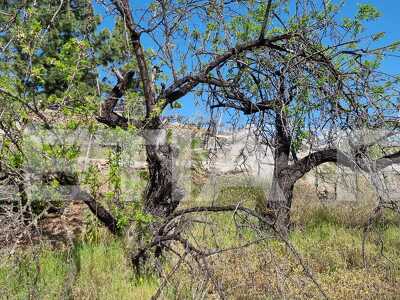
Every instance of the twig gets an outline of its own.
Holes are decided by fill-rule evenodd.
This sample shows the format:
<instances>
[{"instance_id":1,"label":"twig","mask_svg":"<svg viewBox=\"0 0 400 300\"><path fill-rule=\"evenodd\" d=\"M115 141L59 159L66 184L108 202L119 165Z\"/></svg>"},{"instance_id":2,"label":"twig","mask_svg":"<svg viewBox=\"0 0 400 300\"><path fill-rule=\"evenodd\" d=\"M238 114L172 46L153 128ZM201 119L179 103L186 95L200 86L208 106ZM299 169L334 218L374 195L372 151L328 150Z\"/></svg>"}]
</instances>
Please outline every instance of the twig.
<instances>
[{"instance_id":1,"label":"twig","mask_svg":"<svg viewBox=\"0 0 400 300\"><path fill-rule=\"evenodd\" d=\"M270 13L271 9L272 0L268 0L267 6L266 9L262 26L259 39L262 40L265 38L266 26L267 28Z\"/></svg>"}]
</instances>

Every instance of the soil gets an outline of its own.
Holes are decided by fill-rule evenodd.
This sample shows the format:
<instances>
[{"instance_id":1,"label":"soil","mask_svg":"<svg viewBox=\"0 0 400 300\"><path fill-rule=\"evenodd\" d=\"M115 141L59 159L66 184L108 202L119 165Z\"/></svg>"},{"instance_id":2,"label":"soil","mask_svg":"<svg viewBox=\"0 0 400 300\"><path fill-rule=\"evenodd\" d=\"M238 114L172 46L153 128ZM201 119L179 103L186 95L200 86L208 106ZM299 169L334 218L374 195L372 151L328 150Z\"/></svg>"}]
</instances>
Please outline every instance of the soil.
<instances>
[{"instance_id":1,"label":"soil","mask_svg":"<svg viewBox=\"0 0 400 300\"><path fill-rule=\"evenodd\" d=\"M41 220L39 222L38 226L42 236L41 238L48 240L52 244L56 246L60 244L72 243L83 231L85 226L85 215L87 211L87 206L83 203L79 201L72 201L64 210L62 214L51 213Z\"/></svg>"}]
</instances>

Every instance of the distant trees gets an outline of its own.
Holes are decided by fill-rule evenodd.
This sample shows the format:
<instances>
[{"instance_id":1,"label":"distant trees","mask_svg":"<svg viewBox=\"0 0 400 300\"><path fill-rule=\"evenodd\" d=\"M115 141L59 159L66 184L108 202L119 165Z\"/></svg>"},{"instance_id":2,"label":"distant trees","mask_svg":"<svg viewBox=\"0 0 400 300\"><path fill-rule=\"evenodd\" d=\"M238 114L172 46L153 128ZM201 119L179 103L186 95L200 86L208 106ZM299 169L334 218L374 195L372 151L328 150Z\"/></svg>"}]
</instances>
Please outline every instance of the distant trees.
<instances>
[{"instance_id":1,"label":"distant trees","mask_svg":"<svg viewBox=\"0 0 400 300\"><path fill-rule=\"evenodd\" d=\"M6 187L15 187L21 202L14 207L17 212L21 209L21 214L29 219L34 213L41 213L42 205L30 205L28 197L28 185L27 162L32 159L31 153L26 153L24 146L25 141L24 132L33 126L40 128L50 129L56 126L54 122L59 116L49 115L44 111L48 108L58 108L67 116L79 111L83 114L91 113L93 106L91 100L97 95L96 86L97 70L94 56L90 54L88 50L90 41L95 42L95 32L98 22L90 4L79 1L60 2L48 1L3 1L0 5L0 96L1 108L0 127L1 131L0 170L2 177L1 184Z\"/></svg>"},{"instance_id":2,"label":"distant trees","mask_svg":"<svg viewBox=\"0 0 400 300\"><path fill-rule=\"evenodd\" d=\"M97 202L95 195L90 195L79 188L79 180L84 174L75 173L74 167L79 154L79 141L71 145L62 134L54 142L46 141L32 152L26 145L33 145L29 130L39 139L41 130L47 131L57 137L59 131L77 131L84 129L91 131L97 130L95 117L99 114L99 102L104 90L110 88L110 83L99 75L111 64L123 64L128 60L131 65L136 63L130 59L124 40L121 22L116 24L112 33L108 30L98 30L102 19L95 12L92 1L3 1L0 5L1 14L0 55L0 99L2 108L0 122L1 135L0 164L1 184L9 188L14 187L21 202L13 210L24 210L24 215L29 219L49 208L46 204L48 196L43 195L32 203L28 195L33 178L29 177L38 170L33 169L32 161L41 160L40 174L43 178L35 180L49 186L74 186L70 196L84 200L93 212L112 232L117 233L117 221L106 209ZM137 98L137 91L133 90L125 96L133 101ZM57 165L56 161L62 161L63 168ZM53 207L54 201L50 201L49 205ZM34 206L36 211L30 211Z\"/></svg>"}]
</instances>

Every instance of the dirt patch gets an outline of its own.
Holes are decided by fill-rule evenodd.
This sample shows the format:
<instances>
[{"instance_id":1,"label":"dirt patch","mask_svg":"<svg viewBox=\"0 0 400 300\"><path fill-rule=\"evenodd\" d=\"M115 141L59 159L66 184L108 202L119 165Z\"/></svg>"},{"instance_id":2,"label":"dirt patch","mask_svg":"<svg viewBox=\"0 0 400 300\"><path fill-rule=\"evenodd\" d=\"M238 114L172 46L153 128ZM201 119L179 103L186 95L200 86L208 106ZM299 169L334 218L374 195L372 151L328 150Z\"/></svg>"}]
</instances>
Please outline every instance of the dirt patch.
<instances>
[{"instance_id":1,"label":"dirt patch","mask_svg":"<svg viewBox=\"0 0 400 300\"><path fill-rule=\"evenodd\" d=\"M64 210L62 214L48 214L46 217L39 221L38 227L39 227L41 234L41 238L48 240L51 244L55 244L55 245L68 243L73 241L83 232L85 223L84 219L87 208L85 204L80 201L72 201Z\"/></svg>"}]
</instances>

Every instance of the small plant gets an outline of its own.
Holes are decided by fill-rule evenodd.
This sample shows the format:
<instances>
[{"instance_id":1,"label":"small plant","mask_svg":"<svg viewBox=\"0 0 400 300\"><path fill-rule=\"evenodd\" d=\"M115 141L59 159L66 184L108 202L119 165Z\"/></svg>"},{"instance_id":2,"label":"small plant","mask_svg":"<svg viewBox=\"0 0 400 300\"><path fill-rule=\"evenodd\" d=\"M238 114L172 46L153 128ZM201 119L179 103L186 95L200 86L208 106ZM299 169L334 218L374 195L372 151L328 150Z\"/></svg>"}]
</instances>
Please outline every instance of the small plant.
<instances>
[{"instance_id":1,"label":"small plant","mask_svg":"<svg viewBox=\"0 0 400 300\"><path fill-rule=\"evenodd\" d=\"M109 195L111 195L113 199L113 203L115 203L120 208L122 204L120 200L121 194L121 148L118 144L115 149L109 152L108 159L108 164L109 168L108 175L108 179L110 187Z\"/></svg>"},{"instance_id":2,"label":"small plant","mask_svg":"<svg viewBox=\"0 0 400 300\"><path fill-rule=\"evenodd\" d=\"M98 192L100 187L100 172L99 168L95 165L90 165L87 171L83 174L83 178L82 183L88 186L91 194L95 196Z\"/></svg>"}]
</instances>

